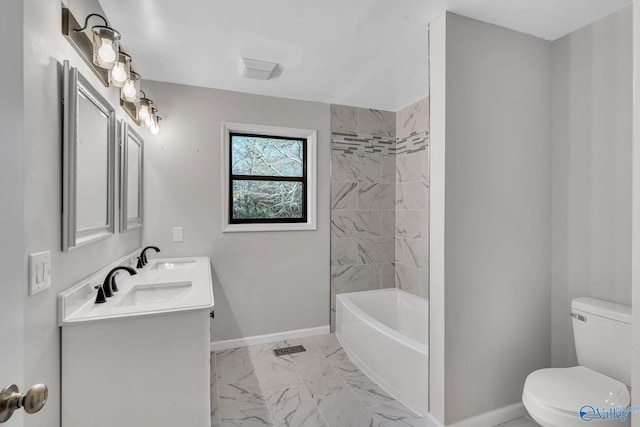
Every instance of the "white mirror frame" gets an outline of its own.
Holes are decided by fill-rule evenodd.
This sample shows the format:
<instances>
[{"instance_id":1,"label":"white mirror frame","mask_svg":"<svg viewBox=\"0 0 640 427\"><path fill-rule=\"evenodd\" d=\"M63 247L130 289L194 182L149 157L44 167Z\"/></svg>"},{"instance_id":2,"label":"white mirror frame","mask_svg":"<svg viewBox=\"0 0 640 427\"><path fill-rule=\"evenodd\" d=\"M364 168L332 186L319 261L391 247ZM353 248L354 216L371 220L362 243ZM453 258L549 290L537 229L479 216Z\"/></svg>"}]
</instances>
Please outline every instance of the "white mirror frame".
<instances>
[{"instance_id":1,"label":"white mirror frame","mask_svg":"<svg viewBox=\"0 0 640 427\"><path fill-rule=\"evenodd\" d=\"M144 141L138 133L123 119L120 128L120 232L125 232L142 227L144 210L143 186L144 145ZM130 144L135 144L139 147L138 166L138 216L133 218L129 218L128 211L128 186L129 178L128 174L129 158L128 153Z\"/></svg>"},{"instance_id":2,"label":"white mirror frame","mask_svg":"<svg viewBox=\"0 0 640 427\"><path fill-rule=\"evenodd\" d=\"M91 85L75 68L70 66L69 61L65 60L63 67L63 166L62 241L62 250L66 251L107 238L114 234L114 188L115 166L115 142L116 126L115 109ZM77 232L77 160L78 116L79 94L83 95L93 103L107 118L107 195L107 219L105 225L91 228Z\"/></svg>"}]
</instances>

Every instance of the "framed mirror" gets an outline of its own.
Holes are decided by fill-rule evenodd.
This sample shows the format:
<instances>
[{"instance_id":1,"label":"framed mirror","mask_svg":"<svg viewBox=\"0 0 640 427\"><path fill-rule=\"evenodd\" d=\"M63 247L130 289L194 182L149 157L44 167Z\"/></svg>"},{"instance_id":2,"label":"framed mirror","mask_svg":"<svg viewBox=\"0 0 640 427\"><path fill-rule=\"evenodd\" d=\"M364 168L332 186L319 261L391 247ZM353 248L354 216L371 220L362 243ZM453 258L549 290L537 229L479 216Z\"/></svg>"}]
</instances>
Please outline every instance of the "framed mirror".
<instances>
[{"instance_id":1,"label":"framed mirror","mask_svg":"<svg viewBox=\"0 0 640 427\"><path fill-rule=\"evenodd\" d=\"M63 102L64 106L63 131L63 199L62 250L67 251L111 236L114 232L114 191L116 123L115 110L68 61L64 61L63 70Z\"/></svg>"},{"instance_id":2,"label":"framed mirror","mask_svg":"<svg viewBox=\"0 0 640 427\"><path fill-rule=\"evenodd\" d=\"M136 131L128 123L123 120L120 127L120 231L123 232L141 227L143 223L143 173L144 141Z\"/></svg>"}]
</instances>

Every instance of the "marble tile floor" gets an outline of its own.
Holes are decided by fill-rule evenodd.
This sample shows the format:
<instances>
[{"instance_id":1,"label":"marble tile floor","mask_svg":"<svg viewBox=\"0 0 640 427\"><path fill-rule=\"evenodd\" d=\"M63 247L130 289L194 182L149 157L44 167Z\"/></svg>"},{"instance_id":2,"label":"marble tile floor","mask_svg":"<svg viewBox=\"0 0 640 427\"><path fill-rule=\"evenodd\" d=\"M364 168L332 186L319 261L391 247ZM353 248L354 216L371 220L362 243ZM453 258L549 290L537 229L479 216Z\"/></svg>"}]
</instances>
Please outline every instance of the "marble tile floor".
<instances>
[{"instance_id":1,"label":"marble tile floor","mask_svg":"<svg viewBox=\"0 0 640 427\"><path fill-rule=\"evenodd\" d=\"M334 334L319 336L224 350L212 353L211 370L212 427L258 427L265 426L288 427L382 427L396 426L417 427L431 427L427 421L394 399L362 373L348 358ZM272 350L293 345L303 345L307 351L276 358Z\"/></svg>"},{"instance_id":2,"label":"marble tile floor","mask_svg":"<svg viewBox=\"0 0 640 427\"><path fill-rule=\"evenodd\" d=\"M214 352L211 356L211 427L262 427L266 426L287 427L433 427L432 423L421 417L394 399L372 381L351 362L334 334L290 340ZM307 351L276 358L272 350L294 345L303 345ZM494 427L537 427L536 423L526 416Z\"/></svg>"}]
</instances>

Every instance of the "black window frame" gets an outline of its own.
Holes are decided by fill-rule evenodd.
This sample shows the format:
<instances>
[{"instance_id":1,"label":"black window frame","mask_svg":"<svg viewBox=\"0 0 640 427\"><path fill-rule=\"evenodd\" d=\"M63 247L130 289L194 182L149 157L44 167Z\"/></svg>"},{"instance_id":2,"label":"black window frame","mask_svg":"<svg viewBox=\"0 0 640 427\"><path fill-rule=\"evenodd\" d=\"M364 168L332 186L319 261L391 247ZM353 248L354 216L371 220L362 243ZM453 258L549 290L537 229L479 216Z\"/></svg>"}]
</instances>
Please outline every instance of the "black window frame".
<instances>
[{"instance_id":1,"label":"black window frame","mask_svg":"<svg viewBox=\"0 0 640 427\"><path fill-rule=\"evenodd\" d=\"M229 143L228 152L229 154L228 163L228 198L229 202L228 215L228 220L229 224L296 224L308 222L307 191L308 186L307 163L308 138L302 137L293 137L282 135L263 134L247 132L229 131L228 138ZM295 141L301 141L303 146L302 171L302 177L289 177L270 175L237 175L233 173L233 142L234 136L284 140ZM233 185L234 181L261 181L284 182L300 182L302 186L302 217L298 218L254 218L246 219L234 218L233 213Z\"/></svg>"}]
</instances>

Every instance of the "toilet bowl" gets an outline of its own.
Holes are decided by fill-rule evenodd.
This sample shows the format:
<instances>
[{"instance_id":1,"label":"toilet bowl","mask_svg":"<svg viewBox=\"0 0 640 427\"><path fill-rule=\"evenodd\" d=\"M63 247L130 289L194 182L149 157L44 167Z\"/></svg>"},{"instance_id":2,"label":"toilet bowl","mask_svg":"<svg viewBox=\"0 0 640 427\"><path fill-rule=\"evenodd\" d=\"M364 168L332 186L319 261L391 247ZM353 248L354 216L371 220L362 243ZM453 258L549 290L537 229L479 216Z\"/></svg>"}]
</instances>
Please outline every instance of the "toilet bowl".
<instances>
[{"instance_id":1,"label":"toilet bowl","mask_svg":"<svg viewBox=\"0 0 640 427\"><path fill-rule=\"evenodd\" d=\"M543 427L574 427L583 426L588 421L599 427L606 427L615 426L622 427L630 425L630 416L623 410L630 405L630 395L626 386L620 382L583 366L577 366L569 368L538 370L529 375L526 380L522 398L524 404L532 418ZM602 419L603 416L611 417Z\"/></svg>"},{"instance_id":2,"label":"toilet bowl","mask_svg":"<svg viewBox=\"0 0 640 427\"><path fill-rule=\"evenodd\" d=\"M584 427L586 422L597 427L630 426L630 414L627 409L631 400L628 387L631 382L631 307L592 298L577 298L572 301L571 314L577 355L579 366L567 368L550 368L533 371L526 379L521 400L532 418L543 427Z\"/></svg>"}]
</instances>

